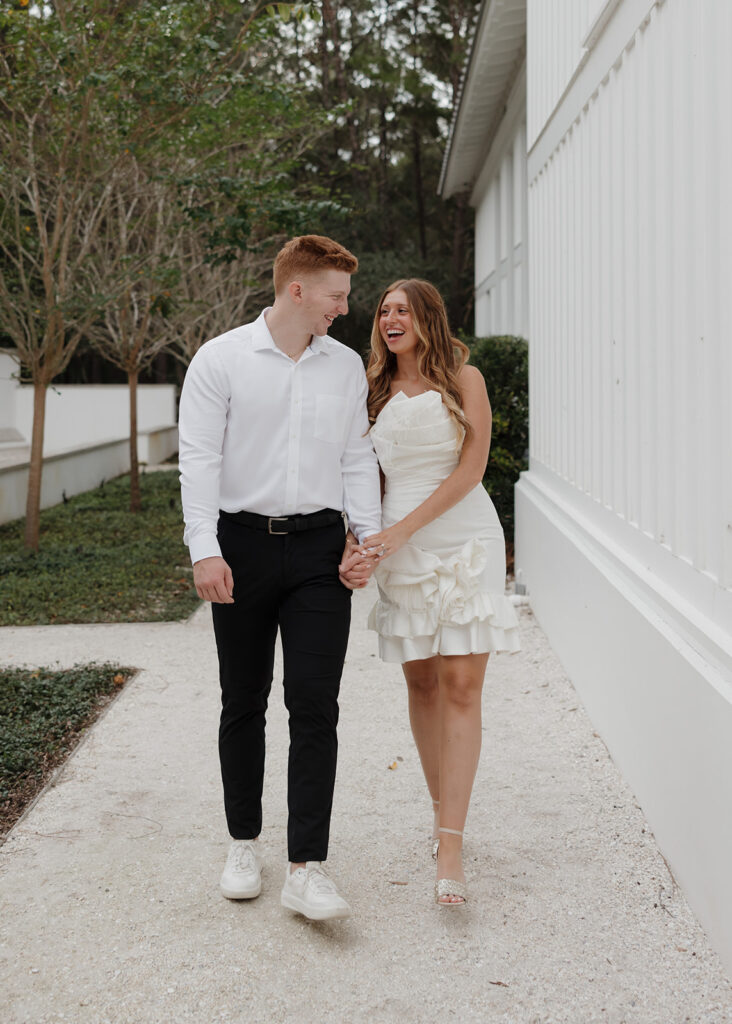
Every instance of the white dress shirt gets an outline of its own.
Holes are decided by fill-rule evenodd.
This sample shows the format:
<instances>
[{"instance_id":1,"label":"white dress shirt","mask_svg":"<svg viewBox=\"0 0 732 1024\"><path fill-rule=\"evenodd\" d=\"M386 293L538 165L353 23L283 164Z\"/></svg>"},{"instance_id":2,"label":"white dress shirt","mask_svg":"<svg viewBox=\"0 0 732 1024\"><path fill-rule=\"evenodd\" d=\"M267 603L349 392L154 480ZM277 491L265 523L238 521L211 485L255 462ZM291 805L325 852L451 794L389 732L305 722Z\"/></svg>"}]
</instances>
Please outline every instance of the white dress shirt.
<instances>
[{"instance_id":1,"label":"white dress shirt","mask_svg":"<svg viewBox=\"0 0 732 1024\"><path fill-rule=\"evenodd\" d=\"M179 413L179 460L185 535L192 561L221 554L216 534L219 509L231 512L244 510L269 516L281 516L330 508L346 512L350 526L360 541L381 529L380 491L377 460L369 437L366 406L367 382L360 356L328 336L314 337L297 362L276 347L265 320L266 309L255 322L238 327L204 344L191 361L182 390Z\"/></svg>"}]
</instances>

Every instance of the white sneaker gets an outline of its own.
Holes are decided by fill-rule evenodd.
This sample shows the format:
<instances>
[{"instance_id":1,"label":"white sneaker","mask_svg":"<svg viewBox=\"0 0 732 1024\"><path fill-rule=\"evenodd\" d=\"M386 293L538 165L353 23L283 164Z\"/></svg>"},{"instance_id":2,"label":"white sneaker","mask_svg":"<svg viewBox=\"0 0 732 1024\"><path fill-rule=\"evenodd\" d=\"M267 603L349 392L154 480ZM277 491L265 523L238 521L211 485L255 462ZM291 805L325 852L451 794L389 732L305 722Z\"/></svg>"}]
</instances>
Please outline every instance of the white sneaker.
<instances>
[{"instance_id":1,"label":"white sneaker","mask_svg":"<svg viewBox=\"0 0 732 1024\"><path fill-rule=\"evenodd\" d=\"M281 896L281 902L283 906L302 914L310 920L322 920L348 917L351 911L347 902L339 895L336 885L328 875L320 862L308 861L305 868L299 868L291 872L288 864L285 882Z\"/></svg>"},{"instance_id":2,"label":"white sneaker","mask_svg":"<svg viewBox=\"0 0 732 1024\"><path fill-rule=\"evenodd\" d=\"M233 840L229 848L226 864L220 880L220 886L223 896L229 899L251 899L257 897L261 891L261 873L262 857L259 847L259 842L254 840Z\"/></svg>"}]
</instances>

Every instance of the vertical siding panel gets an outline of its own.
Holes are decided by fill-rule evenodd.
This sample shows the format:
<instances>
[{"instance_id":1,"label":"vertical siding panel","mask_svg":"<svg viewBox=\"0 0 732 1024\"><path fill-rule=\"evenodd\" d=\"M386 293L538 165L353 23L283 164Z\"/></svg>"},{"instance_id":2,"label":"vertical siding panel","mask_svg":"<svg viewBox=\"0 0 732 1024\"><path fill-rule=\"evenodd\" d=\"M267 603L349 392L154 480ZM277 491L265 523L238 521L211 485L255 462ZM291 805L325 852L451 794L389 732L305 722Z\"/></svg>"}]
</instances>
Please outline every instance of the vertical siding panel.
<instances>
[{"instance_id":1,"label":"vertical siding panel","mask_svg":"<svg viewBox=\"0 0 732 1024\"><path fill-rule=\"evenodd\" d=\"M570 239L571 209L568 204L569 198L567 164L569 157L570 137L563 138L560 150L561 172L559 176L559 201L554 209L555 220L559 222L560 236L561 240L559 278L557 285L557 291L560 297L559 334L561 341L561 402L562 414L560 419L561 435L561 473L565 480L570 480L569 453L572 445L569 400L569 376L571 372L569 340L569 309L574 289L563 287L565 282L572 281L570 258ZM560 218L558 210L564 210L564 215Z\"/></svg>"},{"instance_id":2,"label":"vertical siding panel","mask_svg":"<svg viewBox=\"0 0 732 1024\"><path fill-rule=\"evenodd\" d=\"M530 322L531 352L535 354L535 359L531 356L529 362L536 365L536 380L531 379L529 392L530 406L535 412L530 438L532 446L532 453L537 460L545 463L544 442L546 434L547 387L543 337L546 326L542 327L532 315L532 311L545 310L544 282L546 262L546 256L544 251L546 234L543 223L544 211L543 192L545 188L546 174L542 171L530 193L529 218L529 232L535 240L536 258L531 271L529 312Z\"/></svg>"},{"instance_id":3,"label":"vertical siding panel","mask_svg":"<svg viewBox=\"0 0 732 1024\"><path fill-rule=\"evenodd\" d=\"M720 207L724 229L720 237L720 246L722 250L717 287L717 292L722 298L723 307L721 311L720 325L726 325L727 333L732 322L732 290L729 286L729 280L732 273L732 194L729 173L725 175ZM732 474L726 471L723 475L724 497L721 512L723 521L724 557L723 580L726 586L732 587ZM732 348L728 333L724 336L720 335L720 344L723 344L726 393L724 402L721 406L725 452L725 458L721 465L729 467L729 453L732 436L732 405L729 401L729 395L732 390ZM718 117L719 134L724 143L721 154L723 168L729 168L732 164L732 125L727 113ZM720 59L716 65L721 71L721 84L732 90L732 67L729 60L729 54L720 52ZM732 10L729 5L724 5L723 11L725 36L718 36L721 49L732 36ZM720 92L720 96L730 96L729 92Z\"/></svg>"},{"instance_id":4,"label":"vertical siding panel","mask_svg":"<svg viewBox=\"0 0 732 1024\"><path fill-rule=\"evenodd\" d=\"M572 320L572 332L574 359L573 377L574 381L574 392L572 399L574 410L574 483L580 489L584 489L585 473L584 459L585 443L585 404L583 388L585 381L585 342L583 328L587 297L584 207L586 186L583 175L583 163L585 148L577 122L575 128L578 136L572 151L573 211L574 224L572 250L574 261L574 275L577 283Z\"/></svg>"},{"instance_id":5,"label":"vertical siding panel","mask_svg":"<svg viewBox=\"0 0 732 1024\"><path fill-rule=\"evenodd\" d=\"M716 139L709 129L709 110L704 100L704 63L707 58L703 49L702 36L706 5L695 5L691 13L690 35L687 39L691 121L691 143L686 152L691 192L691 234L687 251L697 255L691 261L690 274L692 310L690 326L692 341L690 349L692 378L691 401L695 411L693 435L691 439L691 460L696 475L695 486L688 491L690 541L691 558L696 569L705 570L708 561L706 531L699 528L705 519L710 496L710 475L709 471L710 443L709 419L711 395L708 388L707 367L713 340L709 335L710 297L708 286L709 265L708 258L713 223L706 220L707 197L704 188L708 178L707 171L710 149L716 149Z\"/></svg>"},{"instance_id":6,"label":"vertical siding panel","mask_svg":"<svg viewBox=\"0 0 732 1024\"><path fill-rule=\"evenodd\" d=\"M558 156L554 154L547 169L546 188L545 226L546 234L545 242L547 265L544 296L549 315L544 333L544 358L546 362L548 395L552 396L547 410L546 449L546 465L556 470L556 455L558 439L557 422L560 415L560 401L557 365L561 356L556 345L556 313L558 298L556 294L556 283L555 279L558 255L557 235L553 215L557 201L557 176L556 167Z\"/></svg>"},{"instance_id":7,"label":"vertical siding panel","mask_svg":"<svg viewBox=\"0 0 732 1024\"><path fill-rule=\"evenodd\" d=\"M555 214L561 226L562 243L561 260L561 275L558 284L561 297L562 377L562 465L563 475L566 480L571 480L570 453L572 445L571 430L571 403L570 396L571 348L569 332L571 303L574 295L575 283L571 276L570 256L572 212L569 197L568 183L569 179L568 166L571 143L571 129L569 134L563 141L561 152L562 166L560 201ZM564 211L563 216L559 216L559 209Z\"/></svg>"},{"instance_id":8,"label":"vertical siding panel","mask_svg":"<svg viewBox=\"0 0 732 1024\"><path fill-rule=\"evenodd\" d=\"M529 376L529 458L532 462L536 457L536 442L540 426L540 418L543 402L537 402L537 389L540 370L541 350L536 338L536 326L532 321L531 310L537 308L535 302L539 300L536 287L541 275L541 262L537 259L531 269L529 285L529 319L528 334L531 340L531 353L528 370ZM528 187L527 219L526 234L531 233L533 238L537 240L542 236L536 220L536 201L537 191L541 187L542 173Z\"/></svg>"},{"instance_id":9,"label":"vertical siding panel","mask_svg":"<svg viewBox=\"0 0 732 1024\"><path fill-rule=\"evenodd\" d=\"M529 293L529 330L531 351L536 357L530 356L529 363L530 370L529 393L530 417L530 454L539 461L544 462L543 447L545 433L546 397L546 388L542 332L540 326L532 316L532 310L543 309L542 281L544 274L543 232L540 218L543 213L543 205L539 201L544 185L545 175L543 171L539 176L529 195L529 216L528 231L536 240L536 248L537 258L530 272ZM532 375L532 362L535 367L535 376ZM534 412L533 421L531 414L532 408Z\"/></svg>"},{"instance_id":10,"label":"vertical siding panel","mask_svg":"<svg viewBox=\"0 0 732 1024\"><path fill-rule=\"evenodd\" d=\"M709 200L712 221L715 225L714 247L710 253L710 286L715 298L714 334L719 355L716 373L711 369L715 382L715 413L711 427L715 440L715 474L713 503L716 513L709 518L708 527L718 539L712 571L724 586L732 588L732 472L730 468L730 450L732 446L732 404L729 399L732 389L732 341L729 334L732 321L732 290L729 283L732 270L732 188L729 171L732 161L732 124L730 120L727 97L732 93L732 64L729 59L729 41L732 36L732 6L728 4L714 5L714 18L710 50L717 58L707 67L706 75L710 108L710 125L718 146L714 159L709 161L712 178Z\"/></svg>"},{"instance_id":11,"label":"vertical siding panel","mask_svg":"<svg viewBox=\"0 0 732 1024\"><path fill-rule=\"evenodd\" d=\"M600 388L600 413L602 454L601 465L602 483L599 499L606 506L611 506L612 452L612 342L611 309L611 284L608 252L611 235L611 223L609 199L611 172L611 124L609 98L609 79L605 79L600 89L598 114L601 128L601 168L599 194L600 226L600 247L599 258L601 289L601 327L599 336L601 355Z\"/></svg>"},{"instance_id":12,"label":"vertical siding panel","mask_svg":"<svg viewBox=\"0 0 732 1024\"><path fill-rule=\"evenodd\" d=\"M654 467L658 458L654 428L657 400L656 366L657 326L653 313L655 308L655 266L653 242L657 236L653 195L656 184L655 148L652 142L654 101L652 68L658 54L652 27L640 32L637 46L639 119L638 124L638 264L638 393L637 400L639 404L637 449L639 454L638 481L638 524L645 533L653 535L655 524L655 504Z\"/></svg>"},{"instance_id":13,"label":"vertical siding panel","mask_svg":"<svg viewBox=\"0 0 732 1024\"><path fill-rule=\"evenodd\" d=\"M664 179L659 181L654 193L657 225L656 250L657 273L655 301L658 319L658 362L657 469L656 490L658 497L658 520L656 526L656 538L662 544L672 548L675 534L672 477L677 462L673 444L673 422L670 398L671 383L670 362L671 358L670 331L673 320L670 314L671 278L672 263L670 218L673 210L673 153L671 149L669 119L663 106L665 97L670 95L674 60L669 51L670 42L667 12L667 7L660 12L657 31L658 41L657 69L654 100L657 109L662 112L655 118L656 148L659 167L667 168Z\"/></svg>"},{"instance_id":14,"label":"vertical siding panel","mask_svg":"<svg viewBox=\"0 0 732 1024\"><path fill-rule=\"evenodd\" d=\"M512 185L513 200L512 213L512 235L510 247L510 255L511 275L514 280L513 293L513 304L511 310L511 319L514 325L514 333L525 335L522 312L522 289L523 283L520 262L518 258L519 248L524 237L523 213L524 181L524 174L521 167L525 164L525 151L523 147L523 131L520 127L513 144L512 162L513 166Z\"/></svg>"},{"instance_id":15,"label":"vertical siding panel","mask_svg":"<svg viewBox=\"0 0 732 1024\"><path fill-rule=\"evenodd\" d=\"M705 543L704 570L715 578L722 577L722 538L725 531L723 490L718 484L723 477L732 475L722 470L727 463L725 448L728 454L732 433L727 436L727 445L722 445L721 419L725 401L723 379L718 369L723 363L719 314L719 299L715 283L715 274L721 260L720 241L721 210L719 180L721 161L720 116L718 82L707 66L702 73L703 91L702 100L707 116L707 136L714 142L706 154L704 182L702 188L706 203L702 213L704 224L709 225L705 257L704 279L705 285L704 299L708 312L705 336L707 340L704 392L710 397L706 404L706 435L703 442L707 453L707 493L701 513ZM713 54L713 67L722 55L716 28L719 18L718 7L704 10L701 47L703 54Z\"/></svg>"},{"instance_id":16,"label":"vertical siding panel","mask_svg":"<svg viewBox=\"0 0 732 1024\"><path fill-rule=\"evenodd\" d=\"M513 153L510 149L506 155L506 186L507 190L506 203L506 238L505 249L506 271L506 301L504 319L502 326L502 333L507 333L507 326L514 317L514 276L513 267L514 261L513 257L514 251L514 182Z\"/></svg>"},{"instance_id":17,"label":"vertical siding panel","mask_svg":"<svg viewBox=\"0 0 732 1024\"><path fill-rule=\"evenodd\" d=\"M545 236L540 218L543 210L543 204L539 202L545 176L542 170L529 188L527 231L534 241L532 250L534 254L529 283L529 330L531 349L529 364L529 445L530 461L543 461L541 450L544 433L544 419L546 407L543 356L541 332L535 313L538 309L543 309L541 287L545 264L543 249L543 240Z\"/></svg>"},{"instance_id":18,"label":"vertical siding panel","mask_svg":"<svg viewBox=\"0 0 732 1024\"><path fill-rule=\"evenodd\" d=\"M592 356L591 364L592 392L591 412L592 420L592 437L590 494L597 500L601 500L602 492L602 359L602 327L600 251L601 225L601 180L602 154L600 124L598 113L599 92L589 102L588 110L590 147L590 169L591 195L590 244L589 253L591 282L591 309L589 327Z\"/></svg>"},{"instance_id":19,"label":"vertical siding panel","mask_svg":"<svg viewBox=\"0 0 732 1024\"><path fill-rule=\"evenodd\" d=\"M580 136L580 157L578 170L581 193L581 205L578 218L579 227L578 234L580 276L579 283L581 302L576 327L580 365L578 399L580 408L579 425L579 464L578 485L583 492L589 492L591 485L590 476L591 454L591 403L590 396L592 352L592 325L590 253L592 210L590 199L591 187L589 132L587 128L587 107L583 112L584 130Z\"/></svg>"},{"instance_id":20,"label":"vertical siding panel","mask_svg":"<svg viewBox=\"0 0 732 1024\"><path fill-rule=\"evenodd\" d=\"M623 119L625 126L623 152L624 214L624 328L622 341L624 365L624 465L625 515L629 522L637 525L640 517L639 504L639 471L638 422L640 395L638 383L640 339L638 329L638 280L640 269L638 227L639 210L638 165L638 56L637 37L626 56L623 78Z\"/></svg>"},{"instance_id":21,"label":"vertical siding panel","mask_svg":"<svg viewBox=\"0 0 732 1024\"><path fill-rule=\"evenodd\" d=\"M552 391L553 383L549 358L549 347L548 338L552 329L552 292L549 282L552 256L551 243L547 213L550 188L549 168L542 174L541 192L536 202L539 207L539 215L536 219L541 220L542 228L541 259L543 270L539 296L540 306L535 308L532 304L531 309L537 308L547 312L535 326L535 335L540 339L540 356L542 360L542 435L541 458L544 465L550 466L550 447L553 439L551 435L551 403L548 399Z\"/></svg>"},{"instance_id":22,"label":"vertical siding panel","mask_svg":"<svg viewBox=\"0 0 732 1024\"><path fill-rule=\"evenodd\" d=\"M551 339L551 349L547 349L546 356L550 361L549 367L551 386L551 392L555 397L555 413L550 422L550 446L548 463L556 472L561 473L558 457L561 440L559 421L561 417L561 383L559 374L562 355L557 327L559 297L556 293L556 279L560 250L559 238L554 214L559 200L559 172L560 150L556 151L551 160L548 178L550 188L551 202L547 210L547 225L551 264L547 279L549 305L551 312L545 344Z\"/></svg>"},{"instance_id":23,"label":"vertical siding panel","mask_svg":"<svg viewBox=\"0 0 732 1024\"><path fill-rule=\"evenodd\" d=\"M541 275L537 275L537 286L532 291L540 305L538 307L532 297L530 304L530 312L533 318L532 339L536 337L538 353L542 368L542 387L541 396L537 395L537 400L541 400L539 419L541 426L540 444L541 460L543 464L548 464L549 424L550 407L547 400L551 390L551 379L546 354L546 338L550 329L551 309L550 289L548 287L549 263L551 256L546 221L549 199L547 194L549 190L549 166L543 170L539 183L539 190L534 202L534 221L530 222L529 229L532 233L532 223L537 223L541 233L537 240L537 254L536 265L542 268Z\"/></svg>"},{"instance_id":24,"label":"vertical siding panel","mask_svg":"<svg viewBox=\"0 0 732 1024\"><path fill-rule=\"evenodd\" d=\"M608 308L608 347L606 373L606 387L608 411L605 427L610 436L609 452L607 505L617 511L618 481L618 451L620 436L619 388L620 382L617 354L618 319L620 308L620 290L618 286L618 267L623 254L618 235L618 193L622 190L618 174L622 168L618 143L623 128L619 121L619 105L617 73L614 67L610 73L606 91L608 106L608 179L603 199L608 211L608 230L606 235L607 271L606 285Z\"/></svg>"},{"instance_id":25,"label":"vertical siding panel","mask_svg":"<svg viewBox=\"0 0 732 1024\"><path fill-rule=\"evenodd\" d=\"M689 313L689 292L691 280L691 269L687 259L689 242L692 236L692 200L689 173L691 132L690 77L688 69L689 4L682 4L674 11L671 52L675 61L670 98L674 124L672 136L672 155L673 205L669 212L672 222L672 308L674 313L672 325L672 389L674 400L673 433L676 456L676 472L674 476L674 503L676 510L676 527L673 544L674 551L686 560L691 558L689 523L689 490L695 483L690 449L691 445L692 412L689 394L691 366L689 356L692 334Z\"/></svg>"},{"instance_id":26,"label":"vertical siding panel","mask_svg":"<svg viewBox=\"0 0 732 1024\"><path fill-rule=\"evenodd\" d=\"M595 12L597 1L590 3L585 0L527 0L528 35L527 40L528 64L532 72L527 101L529 146L533 145L571 79L583 55L582 40Z\"/></svg>"}]
</instances>

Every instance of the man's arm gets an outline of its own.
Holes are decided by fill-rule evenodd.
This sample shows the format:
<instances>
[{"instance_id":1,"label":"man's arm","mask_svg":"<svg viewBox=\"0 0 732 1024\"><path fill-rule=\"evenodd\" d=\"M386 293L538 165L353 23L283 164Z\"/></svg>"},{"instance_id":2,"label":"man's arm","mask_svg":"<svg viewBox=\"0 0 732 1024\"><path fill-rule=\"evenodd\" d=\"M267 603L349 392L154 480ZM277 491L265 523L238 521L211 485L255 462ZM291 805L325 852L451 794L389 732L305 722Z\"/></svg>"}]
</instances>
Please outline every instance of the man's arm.
<instances>
[{"instance_id":1,"label":"man's arm","mask_svg":"<svg viewBox=\"0 0 732 1024\"><path fill-rule=\"evenodd\" d=\"M359 361L352 416L348 434L341 460L341 467L343 482L344 508L348 518L350 528L360 543L371 534L373 525L378 524L377 533L381 528L381 514L380 483L378 462L368 433L369 427L366 405L368 387L365 373Z\"/></svg>"},{"instance_id":2,"label":"man's arm","mask_svg":"<svg viewBox=\"0 0 732 1024\"><path fill-rule=\"evenodd\" d=\"M182 506L185 523L184 542L188 545L194 569L194 581L198 596L205 600L233 604L233 579L230 568L222 557L217 535L221 462L229 399L228 381L216 353L203 347L194 357L186 375L179 408L179 458Z\"/></svg>"},{"instance_id":3,"label":"man's arm","mask_svg":"<svg viewBox=\"0 0 732 1024\"><path fill-rule=\"evenodd\" d=\"M354 555L355 546L367 536L371 535L370 524L377 522L381 525L380 482L378 464L368 432L369 428L366 404L368 385L363 367L359 365L356 383L354 404L349 431L341 462L344 491L344 506L349 522L349 534L353 541L350 545L348 537L339 569L340 581L351 590L365 586L369 579L375 563L374 559L364 558L363 554Z\"/></svg>"}]
</instances>

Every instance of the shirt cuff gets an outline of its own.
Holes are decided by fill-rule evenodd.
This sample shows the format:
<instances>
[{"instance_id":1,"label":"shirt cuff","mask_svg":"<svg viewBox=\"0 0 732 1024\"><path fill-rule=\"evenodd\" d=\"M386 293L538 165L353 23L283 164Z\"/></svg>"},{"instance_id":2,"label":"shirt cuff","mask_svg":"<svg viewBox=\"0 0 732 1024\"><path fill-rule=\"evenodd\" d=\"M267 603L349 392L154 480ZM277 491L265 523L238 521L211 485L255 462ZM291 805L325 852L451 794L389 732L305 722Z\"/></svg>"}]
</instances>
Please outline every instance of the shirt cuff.
<instances>
[{"instance_id":1,"label":"shirt cuff","mask_svg":"<svg viewBox=\"0 0 732 1024\"><path fill-rule=\"evenodd\" d=\"M192 564L208 557L221 556L222 554L217 538L215 534L202 534L191 538L188 546Z\"/></svg>"},{"instance_id":2,"label":"shirt cuff","mask_svg":"<svg viewBox=\"0 0 732 1024\"><path fill-rule=\"evenodd\" d=\"M352 531L356 536L360 544L363 544L365 539L380 532L382 528L380 524L374 527L365 526L365 528L355 529L351 526Z\"/></svg>"}]
</instances>

